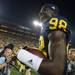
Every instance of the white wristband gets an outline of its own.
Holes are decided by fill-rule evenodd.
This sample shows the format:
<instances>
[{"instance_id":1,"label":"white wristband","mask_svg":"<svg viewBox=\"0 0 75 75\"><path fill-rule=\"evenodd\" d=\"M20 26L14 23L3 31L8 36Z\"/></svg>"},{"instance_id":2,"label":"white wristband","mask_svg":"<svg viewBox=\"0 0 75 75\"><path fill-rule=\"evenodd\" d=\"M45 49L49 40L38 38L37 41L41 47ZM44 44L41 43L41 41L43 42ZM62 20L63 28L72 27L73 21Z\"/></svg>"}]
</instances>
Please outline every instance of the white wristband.
<instances>
[{"instance_id":1,"label":"white wristband","mask_svg":"<svg viewBox=\"0 0 75 75\"><path fill-rule=\"evenodd\" d=\"M41 58L27 51L23 49L19 50L19 51L17 55L17 58L23 63L32 68L36 71L38 71L38 70L43 59L44 58Z\"/></svg>"}]
</instances>

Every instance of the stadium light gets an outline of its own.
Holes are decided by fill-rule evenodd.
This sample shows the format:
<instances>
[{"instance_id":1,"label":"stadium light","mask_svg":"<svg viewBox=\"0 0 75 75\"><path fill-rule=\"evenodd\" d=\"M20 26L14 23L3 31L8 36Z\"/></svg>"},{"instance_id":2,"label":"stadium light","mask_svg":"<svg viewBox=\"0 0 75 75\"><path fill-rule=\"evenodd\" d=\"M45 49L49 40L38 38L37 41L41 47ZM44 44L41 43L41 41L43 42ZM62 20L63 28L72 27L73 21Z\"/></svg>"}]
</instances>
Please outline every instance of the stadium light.
<instances>
[{"instance_id":1,"label":"stadium light","mask_svg":"<svg viewBox=\"0 0 75 75\"><path fill-rule=\"evenodd\" d=\"M35 26L39 26L42 27L42 23L37 20L33 21L33 23Z\"/></svg>"}]
</instances>

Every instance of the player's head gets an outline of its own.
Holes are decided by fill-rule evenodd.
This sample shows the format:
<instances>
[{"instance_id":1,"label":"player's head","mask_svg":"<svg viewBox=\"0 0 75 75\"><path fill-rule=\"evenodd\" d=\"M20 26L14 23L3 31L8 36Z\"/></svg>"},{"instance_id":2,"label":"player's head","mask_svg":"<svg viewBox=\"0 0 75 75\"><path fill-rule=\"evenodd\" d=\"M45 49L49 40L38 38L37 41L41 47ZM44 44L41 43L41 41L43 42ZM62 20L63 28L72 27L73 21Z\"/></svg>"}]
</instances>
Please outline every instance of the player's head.
<instances>
[{"instance_id":1,"label":"player's head","mask_svg":"<svg viewBox=\"0 0 75 75\"><path fill-rule=\"evenodd\" d=\"M45 19L51 16L55 16L58 15L59 11L58 7L56 5L52 4L46 4L42 6L39 14L40 20Z\"/></svg>"}]
</instances>

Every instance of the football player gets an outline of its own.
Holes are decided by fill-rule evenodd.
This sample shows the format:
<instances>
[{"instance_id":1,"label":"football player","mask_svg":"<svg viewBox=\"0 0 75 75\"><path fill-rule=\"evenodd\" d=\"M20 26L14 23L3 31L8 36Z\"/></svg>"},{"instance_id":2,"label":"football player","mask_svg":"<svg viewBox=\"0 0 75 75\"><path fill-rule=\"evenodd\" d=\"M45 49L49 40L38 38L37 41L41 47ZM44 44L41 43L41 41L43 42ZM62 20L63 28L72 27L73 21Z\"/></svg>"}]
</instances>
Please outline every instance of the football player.
<instances>
[{"instance_id":1,"label":"football player","mask_svg":"<svg viewBox=\"0 0 75 75\"><path fill-rule=\"evenodd\" d=\"M43 75L66 75L67 69L67 45L69 41L69 37L70 33L69 23L68 20L63 17L59 15L59 11L58 7L53 4L47 4L43 5L39 14L40 18L40 21L43 22L41 33L39 41L40 41L40 45L39 49L45 50L47 53L48 60L46 60L43 58L39 57L24 50L20 50L20 52L19 52L17 57L20 61L24 63L30 67L36 70L37 71L38 71Z\"/></svg>"}]
</instances>

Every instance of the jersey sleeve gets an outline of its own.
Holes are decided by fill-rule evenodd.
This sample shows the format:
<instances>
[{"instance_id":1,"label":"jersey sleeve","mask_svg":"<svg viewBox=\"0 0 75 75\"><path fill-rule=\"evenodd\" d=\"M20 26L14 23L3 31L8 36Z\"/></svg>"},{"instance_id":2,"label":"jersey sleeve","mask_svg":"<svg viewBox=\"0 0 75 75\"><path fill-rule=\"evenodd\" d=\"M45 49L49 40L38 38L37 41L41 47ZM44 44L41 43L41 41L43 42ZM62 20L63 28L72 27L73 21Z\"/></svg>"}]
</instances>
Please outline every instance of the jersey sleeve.
<instances>
[{"instance_id":1,"label":"jersey sleeve","mask_svg":"<svg viewBox=\"0 0 75 75\"><path fill-rule=\"evenodd\" d=\"M67 19L60 17L53 17L52 19L51 17L48 23L49 31L59 30L65 33L66 33L67 37L69 37L71 33L71 31L69 23Z\"/></svg>"}]
</instances>

